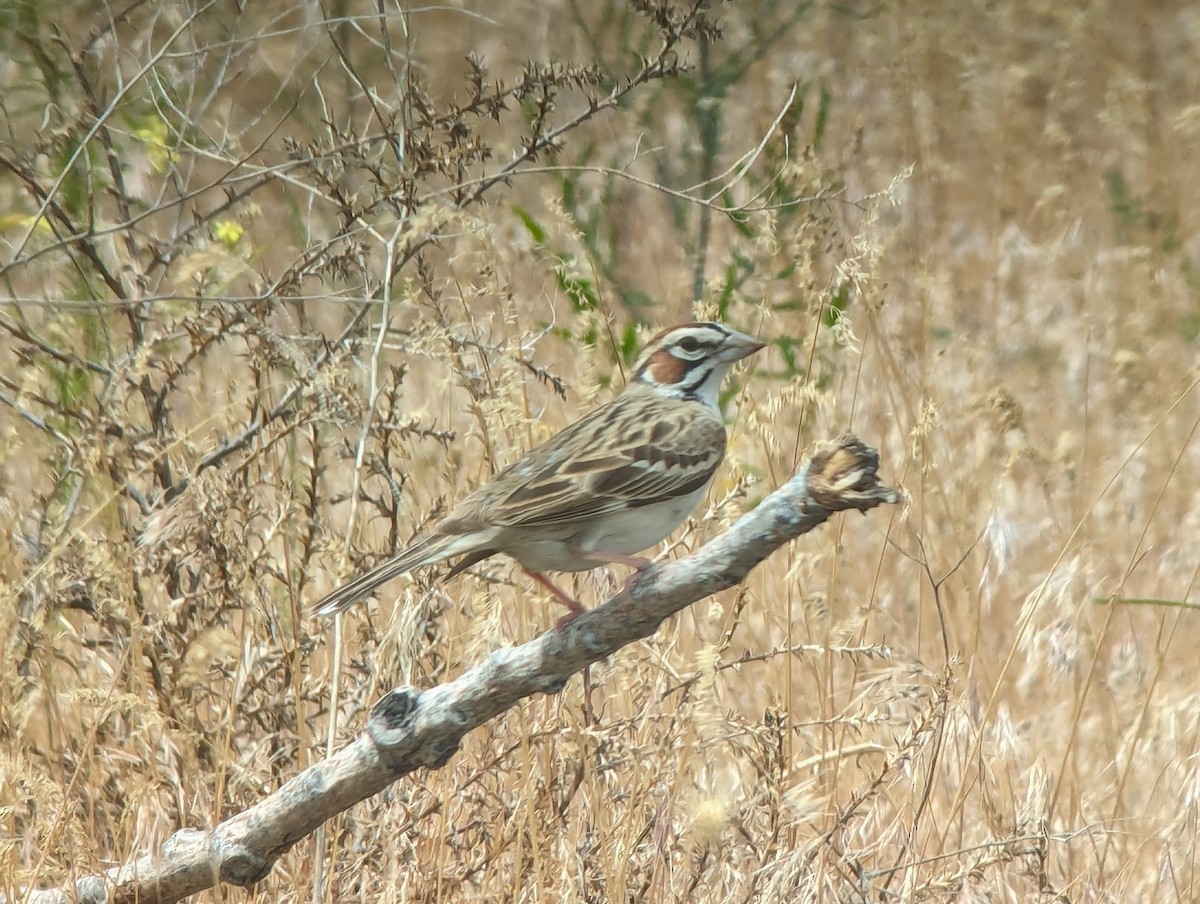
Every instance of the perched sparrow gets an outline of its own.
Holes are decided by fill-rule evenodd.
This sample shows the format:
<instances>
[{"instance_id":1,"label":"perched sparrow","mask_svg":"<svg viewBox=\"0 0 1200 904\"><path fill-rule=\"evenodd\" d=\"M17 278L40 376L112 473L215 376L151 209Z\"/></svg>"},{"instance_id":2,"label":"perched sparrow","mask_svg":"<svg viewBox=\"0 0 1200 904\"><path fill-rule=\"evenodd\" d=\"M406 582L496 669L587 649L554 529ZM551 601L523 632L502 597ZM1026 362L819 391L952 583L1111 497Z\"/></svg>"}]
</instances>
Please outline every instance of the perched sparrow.
<instances>
[{"instance_id":1,"label":"perched sparrow","mask_svg":"<svg viewBox=\"0 0 1200 904\"><path fill-rule=\"evenodd\" d=\"M616 562L642 571L650 562L633 554L658 544L684 520L702 498L725 452L726 437L718 402L719 387L731 364L765 347L762 342L715 322L697 322L679 325L654 335L643 352L625 391L532 450L460 501L427 535L387 561L328 595L315 606L315 614L326 617L343 611L386 582L424 565L462 556L446 576L452 576L495 553L507 553L572 611L565 622L584 608L545 577L545 571L577 572Z\"/></svg>"}]
</instances>

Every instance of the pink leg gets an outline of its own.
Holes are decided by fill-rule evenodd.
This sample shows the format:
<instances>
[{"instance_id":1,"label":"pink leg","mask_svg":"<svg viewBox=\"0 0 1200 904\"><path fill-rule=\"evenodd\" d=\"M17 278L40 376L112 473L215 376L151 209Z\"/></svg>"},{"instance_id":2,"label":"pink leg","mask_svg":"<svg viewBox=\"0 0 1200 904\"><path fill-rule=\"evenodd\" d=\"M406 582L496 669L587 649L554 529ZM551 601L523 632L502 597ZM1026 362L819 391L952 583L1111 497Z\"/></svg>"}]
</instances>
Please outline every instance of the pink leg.
<instances>
[{"instance_id":1,"label":"pink leg","mask_svg":"<svg viewBox=\"0 0 1200 904\"><path fill-rule=\"evenodd\" d=\"M537 583L550 592L558 602L567 607L569 611L556 622L555 629L560 630L588 610L585 607L551 581L542 573L523 568L526 573ZM594 560L599 564L620 564L634 569L634 573L625 580L624 590L627 595L631 592L642 572L652 564L651 560L642 557L613 552L596 551L585 554L586 558Z\"/></svg>"},{"instance_id":2,"label":"pink leg","mask_svg":"<svg viewBox=\"0 0 1200 904\"><path fill-rule=\"evenodd\" d=\"M555 629L560 630L580 615L585 612L586 608L547 578L544 574L527 569L523 569L532 579L550 592L558 602L567 607L570 611L556 622Z\"/></svg>"}]
</instances>

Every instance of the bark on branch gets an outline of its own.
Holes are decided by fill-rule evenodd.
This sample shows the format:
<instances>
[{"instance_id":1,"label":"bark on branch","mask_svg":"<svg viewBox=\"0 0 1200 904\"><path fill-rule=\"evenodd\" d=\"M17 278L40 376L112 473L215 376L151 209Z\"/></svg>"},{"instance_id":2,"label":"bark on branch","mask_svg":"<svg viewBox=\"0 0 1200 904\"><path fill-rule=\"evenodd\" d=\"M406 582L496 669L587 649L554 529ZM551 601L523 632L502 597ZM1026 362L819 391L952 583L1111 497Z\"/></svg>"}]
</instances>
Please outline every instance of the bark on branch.
<instances>
[{"instance_id":1,"label":"bark on branch","mask_svg":"<svg viewBox=\"0 0 1200 904\"><path fill-rule=\"evenodd\" d=\"M849 435L817 446L795 476L720 536L686 558L650 567L630 594L622 593L576 619L563 630L553 630L517 647L499 650L454 680L427 690L402 686L387 693L371 710L364 733L337 754L307 769L264 800L208 831L180 829L158 851L101 875L81 878L65 889L31 891L23 899L31 904L173 902L214 886L218 880L247 887L266 877L279 857L329 819L421 767L439 768L456 752L465 734L535 693L559 693L570 677L634 641L651 636L665 619L694 602L740 582L753 567L786 542L817 527L839 510L862 510L899 502L898 491L878 485L878 453Z\"/></svg>"}]
</instances>

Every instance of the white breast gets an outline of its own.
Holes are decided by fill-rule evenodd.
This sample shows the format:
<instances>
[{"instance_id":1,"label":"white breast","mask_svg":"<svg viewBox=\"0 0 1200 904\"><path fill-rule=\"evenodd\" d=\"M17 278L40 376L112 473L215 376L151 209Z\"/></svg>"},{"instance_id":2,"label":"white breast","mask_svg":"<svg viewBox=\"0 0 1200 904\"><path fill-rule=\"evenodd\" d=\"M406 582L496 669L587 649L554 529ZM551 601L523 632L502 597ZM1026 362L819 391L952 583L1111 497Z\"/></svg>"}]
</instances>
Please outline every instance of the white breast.
<instances>
[{"instance_id":1,"label":"white breast","mask_svg":"<svg viewBox=\"0 0 1200 904\"><path fill-rule=\"evenodd\" d=\"M575 532L570 537L540 538L528 537L517 543L510 544L507 551L521 562L524 567L535 572L585 571L596 567L601 563L586 554L616 553L622 555L633 555L649 549L662 541L686 519L703 497L707 489L707 484L689 494L657 503L599 516L577 526Z\"/></svg>"}]
</instances>

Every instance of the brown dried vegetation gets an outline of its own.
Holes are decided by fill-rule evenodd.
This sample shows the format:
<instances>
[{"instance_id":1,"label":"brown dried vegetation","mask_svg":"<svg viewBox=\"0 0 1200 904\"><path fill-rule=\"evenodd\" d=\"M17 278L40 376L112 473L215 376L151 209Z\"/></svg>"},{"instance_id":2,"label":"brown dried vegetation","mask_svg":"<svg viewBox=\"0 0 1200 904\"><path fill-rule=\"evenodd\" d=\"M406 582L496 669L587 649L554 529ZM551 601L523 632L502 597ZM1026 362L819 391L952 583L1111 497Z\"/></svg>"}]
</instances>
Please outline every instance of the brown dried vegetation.
<instances>
[{"instance_id":1,"label":"brown dried vegetation","mask_svg":"<svg viewBox=\"0 0 1200 904\"><path fill-rule=\"evenodd\" d=\"M329 730L334 634L303 609L342 578L401 545L450 500L620 384L640 326L717 315L772 342L730 397L731 453L706 508L673 542L694 548L790 473L806 442L853 428L910 494L903 514L837 521L554 697L525 703L474 735L445 769L416 776L331 824L321 847L292 850L259 889L270 900L309 898L315 880L327 900L1194 900L1200 707L1195 679L1200 518L1196 337L1200 331L1200 15L1192 4L735 4L523 2L413 9L372 4L97 4L0 4L0 239L0 893L61 883L153 849L178 826L213 826L322 756ZM445 585L419 573L345 621L338 678L336 737L356 732L366 707L393 684L444 681L492 647L532 637L559 614L505 562L493 561ZM618 585L617 573L580 579L585 600Z\"/></svg>"}]
</instances>

